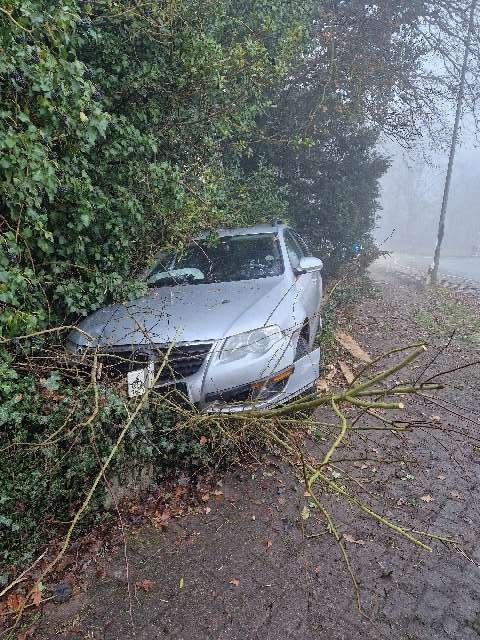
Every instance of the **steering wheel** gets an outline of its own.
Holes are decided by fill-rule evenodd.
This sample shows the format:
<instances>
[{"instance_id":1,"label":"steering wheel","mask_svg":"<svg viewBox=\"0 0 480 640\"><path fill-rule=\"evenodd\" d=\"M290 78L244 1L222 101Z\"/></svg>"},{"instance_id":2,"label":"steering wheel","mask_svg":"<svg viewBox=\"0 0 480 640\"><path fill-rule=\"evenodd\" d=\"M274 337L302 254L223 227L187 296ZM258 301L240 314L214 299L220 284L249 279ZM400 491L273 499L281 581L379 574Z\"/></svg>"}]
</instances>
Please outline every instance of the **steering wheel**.
<instances>
[{"instance_id":1,"label":"steering wheel","mask_svg":"<svg viewBox=\"0 0 480 640\"><path fill-rule=\"evenodd\" d=\"M257 277L263 275L264 265L262 265L258 259L252 259L247 262L242 264L239 271L242 276L248 278L253 277Z\"/></svg>"}]
</instances>

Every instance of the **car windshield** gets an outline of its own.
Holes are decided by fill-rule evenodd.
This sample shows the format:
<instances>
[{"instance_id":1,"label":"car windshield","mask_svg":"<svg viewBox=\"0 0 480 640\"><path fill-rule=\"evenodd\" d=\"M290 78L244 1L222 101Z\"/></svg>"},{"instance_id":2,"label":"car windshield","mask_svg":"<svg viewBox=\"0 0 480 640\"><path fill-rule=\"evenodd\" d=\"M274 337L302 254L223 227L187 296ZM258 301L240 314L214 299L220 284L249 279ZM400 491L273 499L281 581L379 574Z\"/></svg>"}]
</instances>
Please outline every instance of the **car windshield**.
<instances>
[{"instance_id":1,"label":"car windshield","mask_svg":"<svg viewBox=\"0 0 480 640\"><path fill-rule=\"evenodd\" d=\"M277 234L272 233L231 236L224 236L213 240L202 240L196 241L190 245L181 253L162 255L153 269L147 277L147 284L152 287L180 284L214 283L256 279L281 275L283 271L283 262Z\"/></svg>"}]
</instances>

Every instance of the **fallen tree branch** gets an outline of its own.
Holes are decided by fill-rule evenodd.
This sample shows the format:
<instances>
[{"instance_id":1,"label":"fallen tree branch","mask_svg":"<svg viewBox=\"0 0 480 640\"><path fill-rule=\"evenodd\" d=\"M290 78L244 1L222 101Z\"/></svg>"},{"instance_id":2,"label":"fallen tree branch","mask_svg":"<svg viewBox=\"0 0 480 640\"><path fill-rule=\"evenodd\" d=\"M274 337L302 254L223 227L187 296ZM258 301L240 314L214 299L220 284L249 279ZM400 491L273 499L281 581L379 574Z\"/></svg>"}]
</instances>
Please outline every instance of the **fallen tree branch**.
<instances>
[{"instance_id":1,"label":"fallen tree branch","mask_svg":"<svg viewBox=\"0 0 480 640\"><path fill-rule=\"evenodd\" d=\"M314 490L319 487L340 497L356 509L423 550L431 551L431 547L418 539L413 531L394 523L357 498L344 486L336 482L327 475L328 466L337 450L344 444L348 434L373 427L352 428L345 411L347 407L358 408L370 413L374 410L393 411L404 409L404 402L389 402L388 397L415 395L419 396L443 388L442 383L430 382L397 383L389 387L383 384L426 352L426 347L422 344L390 351L390 355L414 349L397 363L366 380L342 390L322 395L313 394L275 409L227 414L218 413L200 414L196 409L182 408L179 413L185 419L180 428L197 428L201 425L217 425L224 439L230 439L239 450L252 434L261 434L261 440L274 445L282 451L294 466L298 466L299 437L306 427L311 428L321 426L313 420L305 421L302 414L306 411L320 407L329 407L339 422L328 426L323 433L328 437L334 428L336 432L320 463L316 464L305 461L300 453L306 481L306 488L327 523L328 529L338 544L352 579L360 609L358 586L353 575L346 550L332 517ZM88 507L99 484L106 476L106 472L131 426L150 398L154 387L167 363L173 343L166 353L152 383L132 408L125 403L126 421L67 529L58 553L44 569L25 599L23 607L18 612L15 623L19 622L23 609L28 605L36 588L57 565L66 552L77 524ZM99 413L99 397L97 385L97 357L94 353L90 384L93 388L94 405L90 414L81 424L92 428ZM18 583L18 579L4 589L4 594ZM432 540L442 538L431 534ZM387 422L383 417L373 416Z\"/></svg>"}]
</instances>

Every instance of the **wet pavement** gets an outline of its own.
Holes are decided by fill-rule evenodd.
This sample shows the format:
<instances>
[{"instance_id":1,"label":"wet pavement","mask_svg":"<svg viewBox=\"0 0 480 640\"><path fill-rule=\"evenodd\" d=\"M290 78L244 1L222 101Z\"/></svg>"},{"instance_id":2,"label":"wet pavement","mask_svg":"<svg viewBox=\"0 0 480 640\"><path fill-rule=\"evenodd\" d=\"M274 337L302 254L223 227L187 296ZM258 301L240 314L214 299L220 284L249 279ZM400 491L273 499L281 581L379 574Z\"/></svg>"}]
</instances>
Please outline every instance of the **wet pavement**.
<instances>
[{"instance_id":1,"label":"wet pavement","mask_svg":"<svg viewBox=\"0 0 480 640\"><path fill-rule=\"evenodd\" d=\"M459 285L469 285L474 289L480 289L480 256L476 257L466 257L442 256L439 271L439 276L444 282ZM377 261L376 266L382 270L385 270L401 272L426 279L428 270L433 261L433 256L409 254L397 252L393 252L389 255L381 258Z\"/></svg>"}]
</instances>

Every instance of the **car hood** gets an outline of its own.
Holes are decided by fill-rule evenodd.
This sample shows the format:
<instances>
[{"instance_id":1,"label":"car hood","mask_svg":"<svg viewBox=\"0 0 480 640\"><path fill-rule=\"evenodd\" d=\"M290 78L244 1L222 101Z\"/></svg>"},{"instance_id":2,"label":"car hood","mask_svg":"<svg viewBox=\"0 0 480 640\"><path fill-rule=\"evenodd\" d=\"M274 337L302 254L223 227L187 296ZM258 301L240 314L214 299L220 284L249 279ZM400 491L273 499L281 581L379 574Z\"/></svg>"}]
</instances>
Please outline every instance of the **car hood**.
<instances>
[{"instance_id":1,"label":"car hood","mask_svg":"<svg viewBox=\"0 0 480 640\"><path fill-rule=\"evenodd\" d=\"M211 341L260 327L268 323L272 314L288 293L288 286L282 276L255 280L213 284L184 285L154 289L151 294L128 303L108 306L96 312L77 325L81 331L74 330L69 339L80 345L110 346L157 343Z\"/></svg>"}]
</instances>

